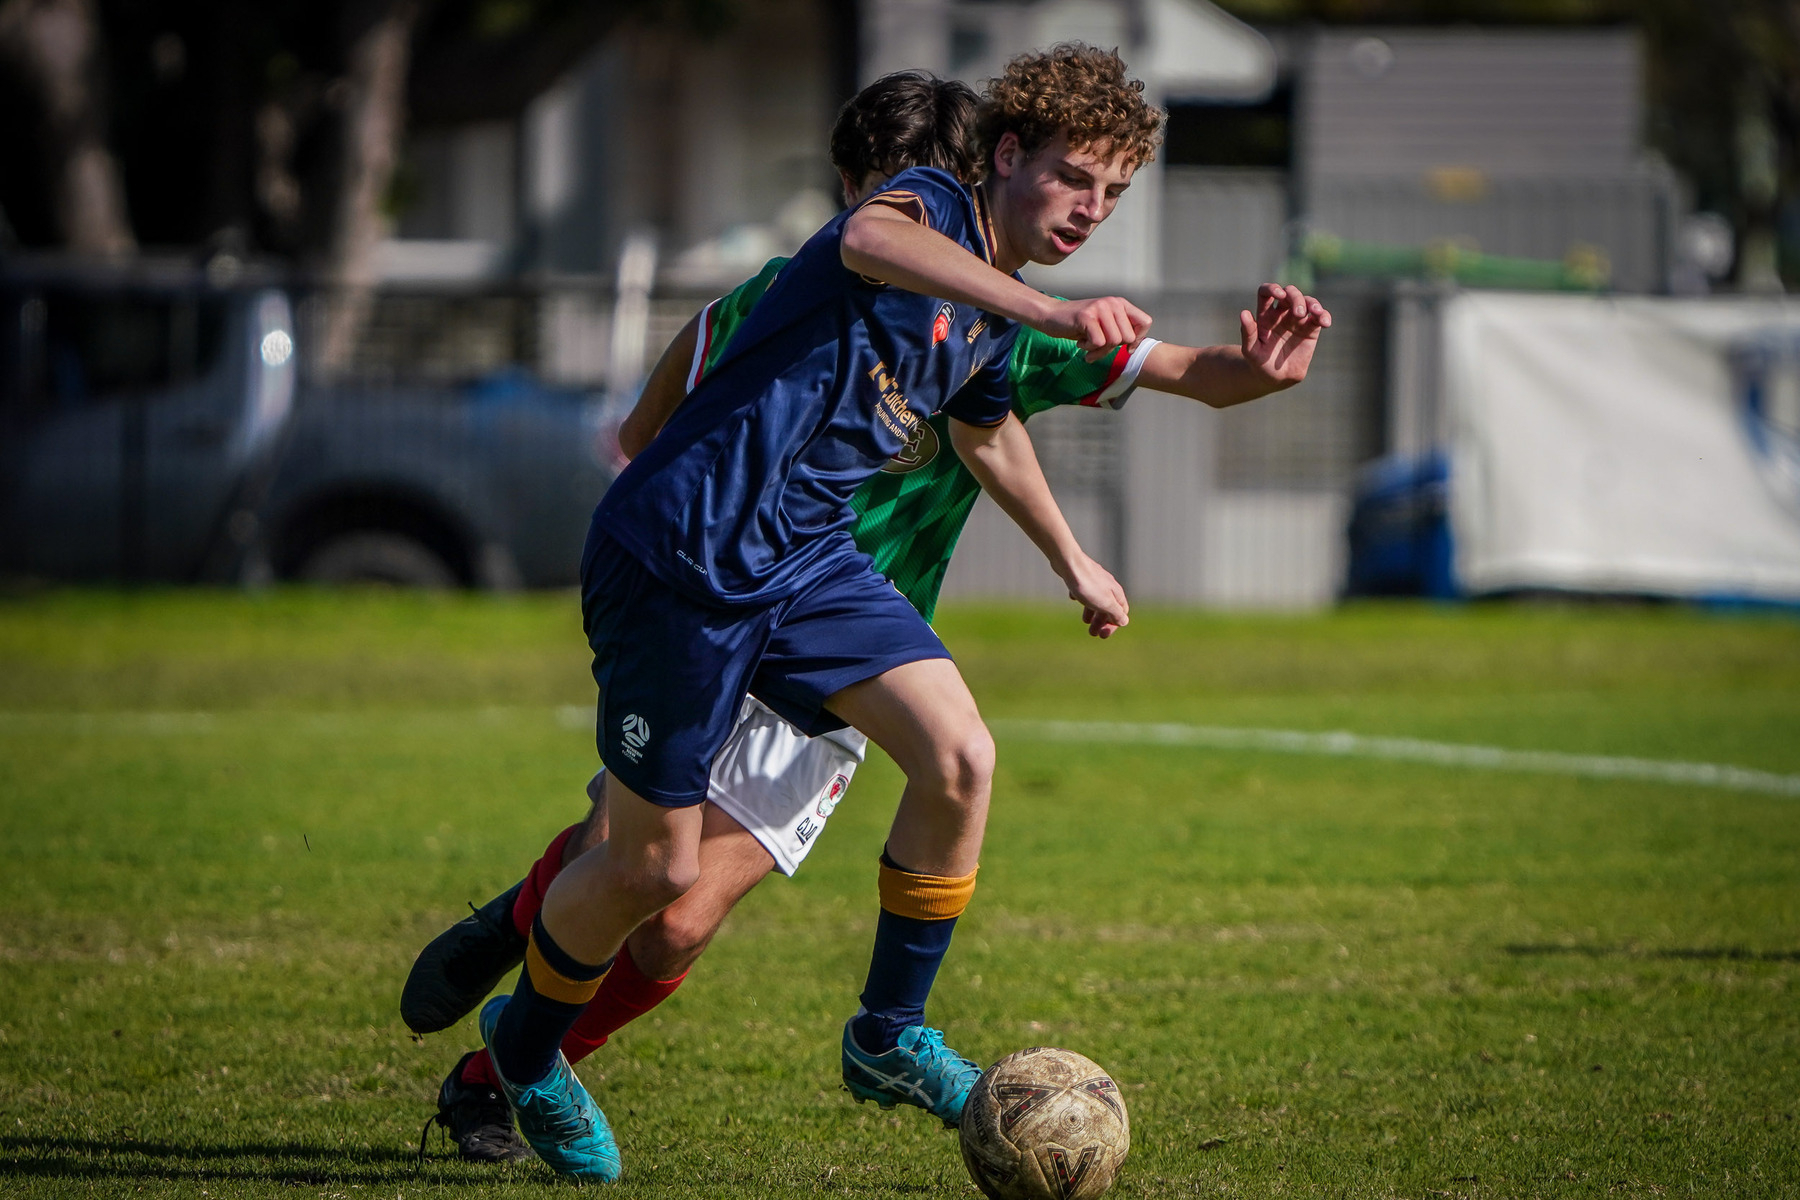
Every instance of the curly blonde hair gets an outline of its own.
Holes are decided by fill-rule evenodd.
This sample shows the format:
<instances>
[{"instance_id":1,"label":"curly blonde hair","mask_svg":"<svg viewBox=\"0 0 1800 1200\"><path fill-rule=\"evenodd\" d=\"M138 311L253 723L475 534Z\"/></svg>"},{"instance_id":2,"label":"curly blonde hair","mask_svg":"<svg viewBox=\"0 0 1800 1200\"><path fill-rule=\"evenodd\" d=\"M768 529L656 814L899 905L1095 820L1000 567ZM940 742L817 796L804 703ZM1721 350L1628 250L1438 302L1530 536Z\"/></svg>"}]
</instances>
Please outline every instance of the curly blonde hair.
<instances>
[{"instance_id":1,"label":"curly blonde hair","mask_svg":"<svg viewBox=\"0 0 1800 1200\"><path fill-rule=\"evenodd\" d=\"M1027 155L1034 153L1066 131L1071 147L1109 158L1122 152L1134 169L1153 159L1161 140L1165 113L1144 100L1144 83L1128 77L1126 66L1116 50L1106 51L1077 41L1017 56L1006 65L1001 76L989 81L978 117L978 128L987 164L1004 133L1015 133Z\"/></svg>"}]
</instances>

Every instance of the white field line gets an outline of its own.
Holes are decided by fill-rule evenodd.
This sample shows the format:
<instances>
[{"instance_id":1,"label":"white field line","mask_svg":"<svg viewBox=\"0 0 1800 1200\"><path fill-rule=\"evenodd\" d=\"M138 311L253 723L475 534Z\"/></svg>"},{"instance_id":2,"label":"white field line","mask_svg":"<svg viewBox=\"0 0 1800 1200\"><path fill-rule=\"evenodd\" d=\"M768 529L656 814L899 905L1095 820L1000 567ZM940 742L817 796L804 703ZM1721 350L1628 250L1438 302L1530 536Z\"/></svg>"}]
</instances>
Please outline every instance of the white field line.
<instances>
[{"instance_id":1,"label":"white field line","mask_svg":"<svg viewBox=\"0 0 1800 1200\"><path fill-rule=\"evenodd\" d=\"M1628 779L1800 797L1800 775L1785 775L1723 764L1523 750L1392 737L1365 736L1341 731L1320 733L1284 730L1153 723L999 719L989 722L997 736L1039 741L1180 746L1388 760L1481 770L1530 772L1604 779Z\"/></svg>"},{"instance_id":2,"label":"white field line","mask_svg":"<svg viewBox=\"0 0 1800 1200\"><path fill-rule=\"evenodd\" d=\"M1800 777L1723 764L1523 750L1405 738L1360 735L1343 731L1319 732L1163 723L1097 722L999 718L988 723L999 737L1047 742L1196 747L1411 762L1445 767L1643 781L1800 797ZM500 707L479 709L345 711L332 713L253 710L228 713L201 711L119 711L86 713L0 712L0 735L87 735L186 736L214 734L233 724L269 723L285 734L339 735L368 732L374 724L390 720L414 729L446 732L551 717L563 730L592 730L593 710L589 706L565 705L553 709Z\"/></svg>"}]
</instances>

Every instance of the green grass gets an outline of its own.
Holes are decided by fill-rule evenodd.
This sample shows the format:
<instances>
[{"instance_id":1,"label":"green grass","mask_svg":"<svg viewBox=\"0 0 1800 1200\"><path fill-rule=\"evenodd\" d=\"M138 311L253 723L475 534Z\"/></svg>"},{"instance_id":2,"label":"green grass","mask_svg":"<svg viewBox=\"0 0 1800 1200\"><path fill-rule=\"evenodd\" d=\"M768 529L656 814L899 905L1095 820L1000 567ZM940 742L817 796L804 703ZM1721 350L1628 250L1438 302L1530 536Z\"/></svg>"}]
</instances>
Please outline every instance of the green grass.
<instances>
[{"instance_id":1,"label":"green grass","mask_svg":"<svg viewBox=\"0 0 1800 1200\"><path fill-rule=\"evenodd\" d=\"M1075 746L1004 740L982 882L932 1001L952 1044L985 1061L1026 1044L1066 1044L1109 1066L1132 1106L1135 1146L1117 1197L1800 1195L1800 801L1696 788L1175 747ZM49 594L0 601L0 1194L242 1196L537 1195L563 1186L535 1164L496 1172L412 1154L433 1092L471 1027L415 1043L399 1024L395 998L413 953L445 923L515 880L555 830L580 814L592 740L557 708L592 701L573 599L278 594ZM1716 761L1800 774L1800 622L1661 610L1366 607L1320 617L1253 618L1146 612L1113 644L1089 642L1068 612L951 609L940 624L988 714L1347 730L1529 748ZM874 859L900 780L876 754L798 879L773 879L744 903L682 991L581 1068L625 1143L628 1196L973 1196L949 1136L920 1115L853 1106L836 1087L835 1034L859 987L874 919Z\"/></svg>"}]
</instances>

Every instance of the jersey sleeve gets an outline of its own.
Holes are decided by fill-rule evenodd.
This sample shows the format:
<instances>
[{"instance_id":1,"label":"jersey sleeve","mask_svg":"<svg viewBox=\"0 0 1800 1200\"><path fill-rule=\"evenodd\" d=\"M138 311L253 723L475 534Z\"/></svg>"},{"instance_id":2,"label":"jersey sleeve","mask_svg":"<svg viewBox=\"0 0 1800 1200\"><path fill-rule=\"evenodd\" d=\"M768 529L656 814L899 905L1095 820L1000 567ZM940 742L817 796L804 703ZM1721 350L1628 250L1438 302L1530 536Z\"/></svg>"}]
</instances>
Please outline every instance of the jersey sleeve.
<instances>
[{"instance_id":1,"label":"jersey sleeve","mask_svg":"<svg viewBox=\"0 0 1800 1200\"><path fill-rule=\"evenodd\" d=\"M1011 411L1013 394L1009 368L1010 354L1003 352L974 373L941 409L944 414L963 423L981 427L991 427L1003 422Z\"/></svg>"},{"instance_id":2,"label":"jersey sleeve","mask_svg":"<svg viewBox=\"0 0 1800 1200\"><path fill-rule=\"evenodd\" d=\"M770 259L758 274L726 295L711 302L703 309L694 354L686 380L686 391L691 392L705 376L713 370L722 356L731 336L741 325L789 259L784 256Z\"/></svg>"},{"instance_id":3,"label":"jersey sleeve","mask_svg":"<svg viewBox=\"0 0 1800 1200\"><path fill-rule=\"evenodd\" d=\"M1158 341L1147 337L1129 350L1121 346L1093 362L1088 362L1084 351L1072 340L1056 337L1026 327L1021 330L1008 366L1016 406L1027 416L1062 404L1111 409L1122 408L1134 391L1144 362Z\"/></svg>"},{"instance_id":4,"label":"jersey sleeve","mask_svg":"<svg viewBox=\"0 0 1800 1200\"><path fill-rule=\"evenodd\" d=\"M893 207L919 223L963 245L989 262L993 261L992 237L984 207L948 172L934 168L910 168L899 173L879 192L869 198L864 204Z\"/></svg>"}]
</instances>

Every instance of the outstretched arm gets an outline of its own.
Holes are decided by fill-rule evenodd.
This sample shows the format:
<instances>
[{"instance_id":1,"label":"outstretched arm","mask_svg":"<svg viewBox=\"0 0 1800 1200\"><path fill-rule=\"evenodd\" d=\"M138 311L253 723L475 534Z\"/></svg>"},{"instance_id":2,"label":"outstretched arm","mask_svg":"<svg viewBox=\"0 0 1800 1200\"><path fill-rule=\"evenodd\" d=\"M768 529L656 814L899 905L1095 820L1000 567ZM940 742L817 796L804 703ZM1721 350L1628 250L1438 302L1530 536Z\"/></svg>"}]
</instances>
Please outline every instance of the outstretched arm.
<instances>
[{"instance_id":1,"label":"outstretched arm","mask_svg":"<svg viewBox=\"0 0 1800 1200\"><path fill-rule=\"evenodd\" d=\"M871 203L854 213L844 227L840 256L847 269L909 291L966 304L1027 324L1045 333L1073 339L1086 351L1097 352L1122 344L1135 345L1149 329L1151 318L1118 296L1078 302L1051 298L993 267L956 242L920 224L903 211L885 204Z\"/></svg>"},{"instance_id":2,"label":"outstretched arm","mask_svg":"<svg viewBox=\"0 0 1800 1200\"><path fill-rule=\"evenodd\" d=\"M702 311L688 322L670 343L646 379L638 400L618 429L618 439L621 451L627 459L634 458L647 446L685 398L687 375L697 342Z\"/></svg>"},{"instance_id":3,"label":"outstretched arm","mask_svg":"<svg viewBox=\"0 0 1800 1200\"><path fill-rule=\"evenodd\" d=\"M1217 408L1231 407L1293 386L1305 379L1321 332L1331 324L1331 314L1317 301L1296 287L1267 283L1258 288L1256 311L1240 311L1240 346L1189 347L1162 343L1151 348L1138 378L1139 386L1189 397Z\"/></svg>"},{"instance_id":4,"label":"outstretched arm","mask_svg":"<svg viewBox=\"0 0 1800 1200\"><path fill-rule=\"evenodd\" d=\"M1022 422L1010 414L998 426L980 427L953 420L949 423L952 445L965 465L1008 516L1030 537L1068 588L1070 597L1083 605L1083 617L1092 636L1105 638L1128 623L1128 601L1116 579L1083 551L1068 526L1044 478L1033 446Z\"/></svg>"}]
</instances>

